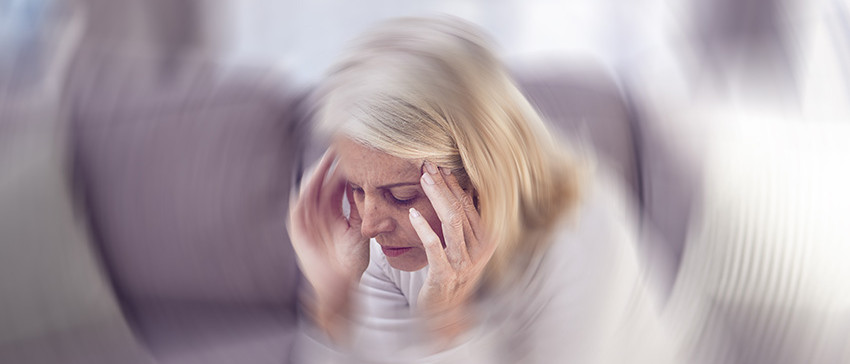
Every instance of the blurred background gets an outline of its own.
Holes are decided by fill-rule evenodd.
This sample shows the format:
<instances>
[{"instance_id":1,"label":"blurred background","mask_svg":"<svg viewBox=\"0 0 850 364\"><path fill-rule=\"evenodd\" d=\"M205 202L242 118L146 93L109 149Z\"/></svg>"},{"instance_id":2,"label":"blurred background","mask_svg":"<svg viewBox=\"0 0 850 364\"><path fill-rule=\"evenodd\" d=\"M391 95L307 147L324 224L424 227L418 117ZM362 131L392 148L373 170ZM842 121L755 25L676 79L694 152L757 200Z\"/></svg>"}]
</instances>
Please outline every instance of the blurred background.
<instances>
[{"instance_id":1,"label":"blurred background","mask_svg":"<svg viewBox=\"0 0 850 364\"><path fill-rule=\"evenodd\" d=\"M384 18L447 13L469 20L485 29L518 84L559 135L595 156L618 179L639 224L638 251L658 297L659 316L670 326L672 342L682 362L729 363L850 363L850 159L850 2L843 0L541 0L443 1L101 0L0 0L0 363L287 363L295 333L299 276L284 226L290 189L325 147L323 136L312 134L312 91L352 38Z\"/></svg>"},{"instance_id":2,"label":"blurred background","mask_svg":"<svg viewBox=\"0 0 850 364\"><path fill-rule=\"evenodd\" d=\"M633 56L643 48L649 47L663 26L665 14L658 1L623 2L619 1L582 2L542 1L432 1L414 2L370 1L359 4L331 1L304 2L292 1L152 1L141 3L130 1L93 1L91 6L97 19L91 35L133 41L138 46L154 45L171 47L171 51L208 53L224 59L263 64L271 64L291 72L298 82L315 82L345 47L346 42L378 21L392 17L447 13L467 19L485 28L496 39L505 57L576 54L595 56L614 65L621 59Z\"/></svg>"}]
</instances>

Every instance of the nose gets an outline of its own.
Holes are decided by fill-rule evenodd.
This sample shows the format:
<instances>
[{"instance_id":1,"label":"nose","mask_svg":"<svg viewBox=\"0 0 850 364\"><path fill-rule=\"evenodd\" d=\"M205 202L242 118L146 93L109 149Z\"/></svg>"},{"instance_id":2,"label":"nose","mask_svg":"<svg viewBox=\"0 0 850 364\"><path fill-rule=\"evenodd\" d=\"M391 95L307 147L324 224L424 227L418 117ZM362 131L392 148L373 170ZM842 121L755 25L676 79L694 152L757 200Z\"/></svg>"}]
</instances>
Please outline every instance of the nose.
<instances>
[{"instance_id":1,"label":"nose","mask_svg":"<svg viewBox=\"0 0 850 364\"><path fill-rule=\"evenodd\" d=\"M379 234L393 231L395 224L391 215L390 215L388 206L384 206L378 201L367 196L363 200L361 205L362 209L358 209L361 219L361 232L362 236L372 238Z\"/></svg>"}]
</instances>

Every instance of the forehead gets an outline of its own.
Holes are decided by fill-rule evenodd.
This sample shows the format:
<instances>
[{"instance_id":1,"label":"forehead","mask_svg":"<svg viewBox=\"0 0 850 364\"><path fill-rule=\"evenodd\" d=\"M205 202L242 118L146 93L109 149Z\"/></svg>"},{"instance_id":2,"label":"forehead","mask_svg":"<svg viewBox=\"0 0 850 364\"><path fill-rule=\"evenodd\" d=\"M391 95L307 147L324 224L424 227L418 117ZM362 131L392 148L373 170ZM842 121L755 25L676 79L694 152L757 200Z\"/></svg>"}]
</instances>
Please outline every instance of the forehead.
<instances>
[{"instance_id":1,"label":"forehead","mask_svg":"<svg viewBox=\"0 0 850 364\"><path fill-rule=\"evenodd\" d=\"M339 167L348 181L363 186L380 186L399 183L417 182L420 175L420 163L396 157L378 150L366 146L346 138L342 138L334 142L339 154Z\"/></svg>"}]
</instances>

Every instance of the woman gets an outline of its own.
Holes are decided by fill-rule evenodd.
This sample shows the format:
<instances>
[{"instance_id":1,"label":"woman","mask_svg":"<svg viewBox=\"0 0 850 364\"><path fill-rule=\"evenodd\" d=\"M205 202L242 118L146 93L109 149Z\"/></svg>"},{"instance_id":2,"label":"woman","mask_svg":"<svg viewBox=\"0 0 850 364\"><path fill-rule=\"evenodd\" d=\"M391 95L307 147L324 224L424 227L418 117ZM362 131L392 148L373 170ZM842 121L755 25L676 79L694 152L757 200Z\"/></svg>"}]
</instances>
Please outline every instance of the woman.
<instances>
[{"instance_id":1,"label":"woman","mask_svg":"<svg viewBox=\"0 0 850 364\"><path fill-rule=\"evenodd\" d=\"M392 20L367 35L331 73L321 92L319 121L335 135L332 144L291 209L289 231L301 268L312 289L304 307L320 330L310 331L300 348L304 361L314 359L321 346L330 346L342 362L361 360L369 362L447 361L484 362L551 362L551 358L583 362L602 361L600 345L610 345L625 316L637 303L648 317L655 318L642 300L633 301L635 288L641 288L627 230L606 198L588 187L584 199L601 202L569 219L569 212L578 207L583 169L554 139L474 28L454 18ZM585 216L597 226L581 226ZM343 198L351 205L348 214L344 213Z\"/></svg>"}]
</instances>

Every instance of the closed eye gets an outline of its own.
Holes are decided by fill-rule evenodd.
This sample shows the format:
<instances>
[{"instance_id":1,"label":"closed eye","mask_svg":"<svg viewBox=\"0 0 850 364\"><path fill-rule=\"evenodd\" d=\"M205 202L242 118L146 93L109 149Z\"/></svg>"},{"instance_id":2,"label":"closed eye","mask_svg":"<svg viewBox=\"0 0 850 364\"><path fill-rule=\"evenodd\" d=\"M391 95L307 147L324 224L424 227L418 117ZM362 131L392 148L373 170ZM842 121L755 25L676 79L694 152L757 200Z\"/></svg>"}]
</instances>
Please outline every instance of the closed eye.
<instances>
[{"instance_id":1,"label":"closed eye","mask_svg":"<svg viewBox=\"0 0 850 364\"><path fill-rule=\"evenodd\" d=\"M404 198L404 199L393 196L391 196L392 199L394 203L399 204L397 205L405 206L413 204L416 200L416 196L409 198Z\"/></svg>"},{"instance_id":2,"label":"closed eye","mask_svg":"<svg viewBox=\"0 0 850 364\"><path fill-rule=\"evenodd\" d=\"M389 190L385 190L385 194L387 201L396 205L403 207L411 205L419 198L419 194L414 194L411 196L406 195L398 196L394 194ZM350 184L353 196L358 198L362 198L365 194L364 188L354 185L355 184Z\"/></svg>"}]
</instances>

